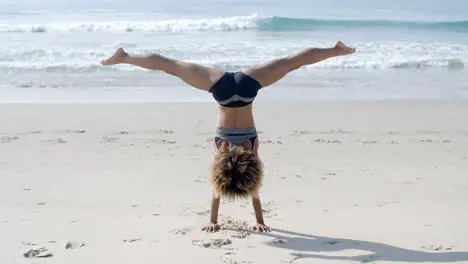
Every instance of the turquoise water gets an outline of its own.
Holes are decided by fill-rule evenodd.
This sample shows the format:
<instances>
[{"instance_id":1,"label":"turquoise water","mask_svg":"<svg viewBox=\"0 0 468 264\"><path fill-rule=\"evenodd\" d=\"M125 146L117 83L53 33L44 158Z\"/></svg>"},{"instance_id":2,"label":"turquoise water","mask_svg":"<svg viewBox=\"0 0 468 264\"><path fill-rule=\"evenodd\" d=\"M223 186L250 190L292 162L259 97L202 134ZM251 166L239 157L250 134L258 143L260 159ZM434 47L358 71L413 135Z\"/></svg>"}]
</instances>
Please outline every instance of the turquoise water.
<instances>
[{"instance_id":1,"label":"turquoise water","mask_svg":"<svg viewBox=\"0 0 468 264\"><path fill-rule=\"evenodd\" d=\"M131 52L152 51L168 56L228 70L235 70L298 51L306 47L328 47L339 39L357 48L355 55L333 59L299 69L271 88L263 91L257 100L307 100L414 99L468 99L468 74L465 66L468 62L468 1L458 0L402 1L384 2L366 0L348 1L314 1L310 0L280 1L275 0L235 1L218 0L204 1L152 1L102 0L62 1L0 0L0 102L149 102L172 101L211 101L210 95L190 88L174 77L129 66L101 67L98 62L121 46Z\"/></svg>"}]
</instances>

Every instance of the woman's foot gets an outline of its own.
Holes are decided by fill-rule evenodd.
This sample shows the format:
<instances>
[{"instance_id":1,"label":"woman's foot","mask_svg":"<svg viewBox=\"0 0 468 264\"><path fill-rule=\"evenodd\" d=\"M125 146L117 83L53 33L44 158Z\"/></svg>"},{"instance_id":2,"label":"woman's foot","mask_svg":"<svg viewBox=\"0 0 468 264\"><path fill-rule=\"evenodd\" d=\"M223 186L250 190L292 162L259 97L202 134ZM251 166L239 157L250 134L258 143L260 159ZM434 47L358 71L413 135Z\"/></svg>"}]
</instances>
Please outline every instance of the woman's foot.
<instances>
[{"instance_id":1,"label":"woman's foot","mask_svg":"<svg viewBox=\"0 0 468 264\"><path fill-rule=\"evenodd\" d=\"M337 41L335 47L339 52L340 55L347 55L355 53L355 48L352 48L348 47L340 41Z\"/></svg>"},{"instance_id":2,"label":"woman's foot","mask_svg":"<svg viewBox=\"0 0 468 264\"><path fill-rule=\"evenodd\" d=\"M122 63L124 58L129 55L121 48L119 48L112 56L102 61L101 62L102 65L113 65L117 64Z\"/></svg>"}]
</instances>

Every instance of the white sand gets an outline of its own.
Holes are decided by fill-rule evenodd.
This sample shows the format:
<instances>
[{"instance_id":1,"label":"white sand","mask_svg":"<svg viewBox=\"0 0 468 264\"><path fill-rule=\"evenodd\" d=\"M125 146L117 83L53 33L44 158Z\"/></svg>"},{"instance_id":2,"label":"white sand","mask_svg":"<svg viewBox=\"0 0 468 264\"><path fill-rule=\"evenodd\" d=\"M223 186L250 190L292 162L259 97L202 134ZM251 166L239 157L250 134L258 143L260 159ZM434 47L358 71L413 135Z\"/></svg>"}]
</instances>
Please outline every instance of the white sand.
<instances>
[{"instance_id":1,"label":"white sand","mask_svg":"<svg viewBox=\"0 0 468 264\"><path fill-rule=\"evenodd\" d=\"M266 179L261 193L267 222L275 231L266 235L237 228L255 223L249 201L221 205L220 220L228 229L210 235L199 230L207 222L211 192L206 179L212 152L211 136L216 124L216 107L215 103L197 104L118 105L0 105L0 264L33 263L85 264L90 263L262 263L346 263L355 262L396 263L430 262L447 263L458 261L468 264L468 107L466 102L357 102L347 103L260 104L255 107L257 126L261 134L260 152L266 166ZM22 256L28 249L45 246L52 257L39 259L27 259ZM73 249L64 249L67 241L76 242ZM230 244L226 245L211 239L229 239Z\"/></svg>"}]
</instances>

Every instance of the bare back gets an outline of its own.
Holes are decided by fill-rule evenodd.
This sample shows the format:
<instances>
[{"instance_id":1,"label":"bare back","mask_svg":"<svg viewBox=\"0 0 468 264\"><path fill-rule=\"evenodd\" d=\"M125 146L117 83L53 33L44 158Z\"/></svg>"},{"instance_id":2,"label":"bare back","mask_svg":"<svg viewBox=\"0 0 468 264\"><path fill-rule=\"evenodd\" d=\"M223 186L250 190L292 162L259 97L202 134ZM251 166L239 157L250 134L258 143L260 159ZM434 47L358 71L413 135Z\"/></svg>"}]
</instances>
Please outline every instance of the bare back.
<instances>
[{"instance_id":1,"label":"bare back","mask_svg":"<svg viewBox=\"0 0 468 264\"><path fill-rule=\"evenodd\" d=\"M252 104L242 107L235 108L225 107L219 104L218 121L218 126L226 128L251 128L255 126L252 109Z\"/></svg>"}]
</instances>

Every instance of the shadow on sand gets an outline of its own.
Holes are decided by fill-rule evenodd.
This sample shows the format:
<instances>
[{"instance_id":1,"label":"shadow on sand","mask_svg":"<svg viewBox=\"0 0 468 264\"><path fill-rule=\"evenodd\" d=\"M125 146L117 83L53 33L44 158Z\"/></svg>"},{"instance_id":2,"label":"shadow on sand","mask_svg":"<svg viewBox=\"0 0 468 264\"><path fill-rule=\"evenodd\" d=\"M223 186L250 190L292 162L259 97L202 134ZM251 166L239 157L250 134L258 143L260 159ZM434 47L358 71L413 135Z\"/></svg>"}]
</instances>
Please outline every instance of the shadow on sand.
<instances>
[{"instance_id":1,"label":"shadow on sand","mask_svg":"<svg viewBox=\"0 0 468 264\"><path fill-rule=\"evenodd\" d=\"M282 230L275 229L272 233L254 233L274 238L273 241L267 242L269 246L296 251L292 255L298 259L305 258L310 258L330 260L358 261L362 263L367 263L375 261L415 262L436 262L443 263L464 261L468 261L468 252L457 252L450 248L439 248L432 249L440 252L429 252L406 249L381 243L366 241L326 237L305 234ZM344 250L358 250L370 252L363 255L351 256L339 256L335 255L331 256L319 254L316 254L320 252L337 252Z\"/></svg>"}]
</instances>

